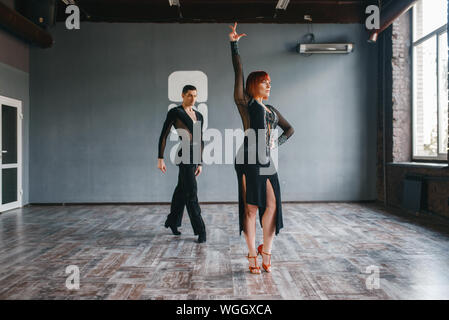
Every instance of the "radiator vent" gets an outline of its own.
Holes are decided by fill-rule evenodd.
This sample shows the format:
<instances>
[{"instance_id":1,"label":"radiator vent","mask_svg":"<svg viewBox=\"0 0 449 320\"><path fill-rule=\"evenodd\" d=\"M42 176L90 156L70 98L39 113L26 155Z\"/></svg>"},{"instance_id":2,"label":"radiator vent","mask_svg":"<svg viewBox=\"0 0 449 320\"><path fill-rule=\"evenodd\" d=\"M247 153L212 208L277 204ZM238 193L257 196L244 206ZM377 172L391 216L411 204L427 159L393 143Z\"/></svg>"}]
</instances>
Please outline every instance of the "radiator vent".
<instances>
[{"instance_id":1,"label":"radiator vent","mask_svg":"<svg viewBox=\"0 0 449 320\"><path fill-rule=\"evenodd\" d=\"M424 177L419 175L407 175L403 182L403 191L402 208L408 210L416 212L420 211L422 207L422 201L423 181Z\"/></svg>"}]
</instances>

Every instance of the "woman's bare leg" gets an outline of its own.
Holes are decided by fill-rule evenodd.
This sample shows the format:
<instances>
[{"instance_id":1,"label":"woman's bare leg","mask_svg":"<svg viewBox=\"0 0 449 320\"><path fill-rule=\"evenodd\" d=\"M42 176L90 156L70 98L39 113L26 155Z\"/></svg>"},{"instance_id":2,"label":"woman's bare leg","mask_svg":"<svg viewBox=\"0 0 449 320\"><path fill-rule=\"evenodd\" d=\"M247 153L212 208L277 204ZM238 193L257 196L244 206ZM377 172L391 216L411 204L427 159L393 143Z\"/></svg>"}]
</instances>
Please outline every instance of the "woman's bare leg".
<instances>
[{"instance_id":1,"label":"woman's bare leg","mask_svg":"<svg viewBox=\"0 0 449 320\"><path fill-rule=\"evenodd\" d=\"M271 253L273 239L274 239L275 234L276 210L276 199L273 188L269 179L267 179L266 209L262 218L263 236L263 251L267 253ZM266 265L270 264L270 256L263 254L263 263Z\"/></svg>"},{"instance_id":2,"label":"woman's bare leg","mask_svg":"<svg viewBox=\"0 0 449 320\"><path fill-rule=\"evenodd\" d=\"M256 221L258 206L248 204L247 206L247 210L245 220L244 233L248 248L248 253L249 251L250 256L255 256L257 253L255 241L256 235Z\"/></svg>"},{"instance_id":3,"label":"woman's bare leg","mask_svg":"<svg viewBox=\"0 0 449 320\"><path fill-rule=\"evenodd\" d=\"M257 214L258 206L249 204L246 203L246 178L243 174L242 181L242 193L244 204L245 209L244 226L244 232L245 238L248 248L248 252L250 256L256 256L257 252L255 243L256 231L256 218ZM255 262L254 259L249 259L250 266L255 266Z\"/></svg>"}]
</instances>

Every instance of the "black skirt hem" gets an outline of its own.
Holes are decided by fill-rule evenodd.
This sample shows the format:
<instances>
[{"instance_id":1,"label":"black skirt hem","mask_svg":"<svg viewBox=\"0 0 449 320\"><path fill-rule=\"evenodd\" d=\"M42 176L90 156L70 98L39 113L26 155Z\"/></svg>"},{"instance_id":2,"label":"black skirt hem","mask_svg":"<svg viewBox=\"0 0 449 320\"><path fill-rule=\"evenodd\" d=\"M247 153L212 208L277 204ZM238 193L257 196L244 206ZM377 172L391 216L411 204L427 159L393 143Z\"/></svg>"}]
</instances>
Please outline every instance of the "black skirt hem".
<instances>
[{"instance_id":1,"label":"black skirt hem","mask_svg":"<svg viewBox=\"0 0 449 320\"><path fill-rule=\"evenodd\" d=\"M245 175L246 181L246 204L253 204L258 206L260 227L263 229L262 220L266 207L266 180L269 179L273 189L276 200L276 226L275 235L277 236L283 227L282 205L280 187L277 172L271 175L259 175L260 166L244 164L235 164L235 168L238 180L239 214L239 236L244 230L244 224L245 214L243 197L242 193L243 189L242 181L243 175Z\"/></svg>"}]
</instances>

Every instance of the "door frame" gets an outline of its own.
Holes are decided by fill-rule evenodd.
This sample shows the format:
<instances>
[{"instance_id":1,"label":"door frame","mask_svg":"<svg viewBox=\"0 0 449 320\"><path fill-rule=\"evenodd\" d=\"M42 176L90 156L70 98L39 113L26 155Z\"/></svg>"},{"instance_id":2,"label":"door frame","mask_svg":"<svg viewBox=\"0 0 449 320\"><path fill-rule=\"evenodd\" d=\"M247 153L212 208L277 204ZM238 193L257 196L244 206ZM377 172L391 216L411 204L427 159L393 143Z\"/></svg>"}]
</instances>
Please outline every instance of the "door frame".
<instances>
[{"instance_id":1,"label":"door frame","mask_svg":"<svg viewBox=\"0 0 449 320\"><path fill-rule=\"evenodd\" d=\"M0 191L0 211L1 212L13 209L18 208L23 206L23 197L22 176L23 172L22 153L22 122L23 118L22 107L22 101L6 97L0 95L0 147L2 147L2 110L1 105L5 105L17 108L17 165L3 165L1 160L0 163L0 190L2 185L2 171L5 167L8 168L13 168L17 167L17 201L2 205L2 195Z\"/></svg>"}]
</instances>

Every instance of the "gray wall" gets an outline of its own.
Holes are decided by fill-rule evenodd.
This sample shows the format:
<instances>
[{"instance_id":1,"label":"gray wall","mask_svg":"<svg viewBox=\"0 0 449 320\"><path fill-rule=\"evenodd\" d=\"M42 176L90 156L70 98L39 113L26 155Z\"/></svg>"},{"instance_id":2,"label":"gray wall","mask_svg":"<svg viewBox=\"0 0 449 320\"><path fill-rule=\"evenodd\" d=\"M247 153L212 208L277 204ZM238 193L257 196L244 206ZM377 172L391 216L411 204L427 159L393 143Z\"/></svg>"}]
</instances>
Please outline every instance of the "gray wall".
<instances>
[{"instance_id":1,"label":"gray wall","mask_svg":"<svg viewBox=\"0 0 449 320\"><path fill-rule=\"evenodd\" d=\"M241 128L242 124L233 101L233 77L227 24L129 24L81 23L81 30L67 30L61 22L51 31L56 42L52 49L31 49L31 74L30 173L30 202L169 202L177 180L177 167L167 161L168 171L164 176L156 167L158 137L170 102L167 95L168 77L175 70L202 70L208 77L209 128L216 128L223 132L225 128ZM377 47L366 44L367 34L362 25L313 25L317 41L350 41L355 43L355 53L348 55L317 55L309 57L301 57L293 49L300 37L307 33L306 25L240 24L239 31L249 34L239 42L246 76L252 70L265 69L272 77L272 94L269 103L277 107L295 128L295 135L280 148L279 173L283 200L375 200L376 158ZM232 165L206 165L199 180L199 201L237 201L237 179ZM167 157L171 141L166 150Z\"/></svg>"}]
</instances>

